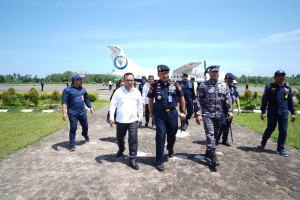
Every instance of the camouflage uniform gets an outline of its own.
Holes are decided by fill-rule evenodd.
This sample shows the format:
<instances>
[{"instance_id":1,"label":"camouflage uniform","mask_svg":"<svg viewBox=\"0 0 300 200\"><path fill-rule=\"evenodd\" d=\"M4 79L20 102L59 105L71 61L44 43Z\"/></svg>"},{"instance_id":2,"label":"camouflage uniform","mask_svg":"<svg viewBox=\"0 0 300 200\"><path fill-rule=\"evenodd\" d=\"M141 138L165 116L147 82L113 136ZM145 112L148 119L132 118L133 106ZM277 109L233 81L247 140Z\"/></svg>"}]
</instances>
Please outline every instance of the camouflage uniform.
<instances>
[{"instance_id":1,"label":"camouflage uniform","mask_svg":"<svg viewBox=\"0 0 300 200\"><path fill-rule=\"evenodd\" d=\"M198 108L197 115L201 115L202 110L202 118L206 135L206 141L207 151L210 151L216 149L215 142L215 138L217 135L221 126L221 122L223 111L223 106L227 106L228 112L233 112L232 102L229 89L226 83L223 81L214 82L210 80L200 84L196 101L197 101L197 106Z\"/></svg>"}]
</instances>

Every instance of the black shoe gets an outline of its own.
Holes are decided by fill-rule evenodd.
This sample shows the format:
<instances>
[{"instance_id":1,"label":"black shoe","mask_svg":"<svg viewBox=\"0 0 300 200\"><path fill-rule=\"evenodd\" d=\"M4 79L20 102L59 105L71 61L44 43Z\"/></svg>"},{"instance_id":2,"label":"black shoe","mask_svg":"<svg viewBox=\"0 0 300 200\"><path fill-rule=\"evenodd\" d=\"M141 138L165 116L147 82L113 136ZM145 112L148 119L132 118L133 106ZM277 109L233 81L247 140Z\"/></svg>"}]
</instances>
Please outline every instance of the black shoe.
<instances>
[{"instance_id":1,"label":"black shoe","mask_svg":"<svg viewBox=\"0 0 300 200\"><path fill-rule=\"evenodd\" d=\"M186 126L189 126L189 123L187 119L186 122Z\"/></svg>"},{"instance_id":2,"label":"black shoe","mask_svg":"<svg viewBox=\"0 0 300 200\"><path fill-rule=\"evenodd\" d=\"M216 156L215 151L216 150L212 150L207 153L209 153L209 157L211 160L211 166L214 167L219 166L219 162Z\"/></svg>"},{"instance_id":3,"label":"black shoe","mask_svg":"<svg viewBox=\"0 0 300 200\"><path fill-rule=\"evenodd\" d=\"M174 157L174 151L173 150L169 150L168 155L171 159L172 158Z\"/></svg>"},{"instance_id":4,"label":"black shoe","mask_svg":"<svg viewBox=\"0 0 300 200\"><path fill-rule=\"evenodd\" d=\"M139 165L137 164L135 159L129 159L129 166L134 169L137 170L139 169Z\"/></svg>"},{"instance_id":5,"label":"black shoe","mask_svg":"<svg viewBox=\"0 0 300 200\"><path fill-rule=\"evenodd\" d=\"M75 145L70 145L70 149L71 153L73 151L75 151Z\"/></svg>"},{"instance_id":6,"label":"black shoe","mask_svg":"<svg viewBox=\"0 0 300 200\"><path fill-rule=\"evenodd\" d=\"M231 146L231 145L228 141L224 141L223 139L222 144L226 146Z\"/></svg>"},{"instance_id":7,"label":"black shoe","mask_svg":"<svg viewBox=\"0 0 300 200\"><path fill-rule=\"evenodd\" d=\"M124 152L126 148L124 146L123 151L121 151L119 150L116 155L116 157L122 157L123 156L123 152Z\"/></svg>"},{"instance_id":8,"label":"black shoe","mask_svg":"<svg viewBox=\"0 0 300 200\"><path fill-rule=\"evenodd\" d=\"M182 128L182 131L186 131L187 130L187 126L185 124Z\"/></svg>"},{"instance_id":9,"label":"black shoe","mask_svg":"<svg viewBox=\"0 0 300 200\"><path fill-rule=\"evenodd\" d=\"M164 167L163 164L159 164L161 165L156 165L156 169L159 171L164 171Z\"/></svg>"},{"instance_id":10,"label":"black shoe","mask_svg":"<svg viewBox=\"0 0 300 200\"><path fill-rule=\"evenodd\" d=\"M86 142L90 142L89 136L85 136L85 140Z\"/></svg>"},{"instance_id":11,"label":"black shoe","mask_svg":"<svg viewBox=\"0 0 300 200\"><path fill-rule=\"evenodd\" d=\"M148 127L148 122L146 122L145 125L145 127Z\"/></svg>"}]
</instances>

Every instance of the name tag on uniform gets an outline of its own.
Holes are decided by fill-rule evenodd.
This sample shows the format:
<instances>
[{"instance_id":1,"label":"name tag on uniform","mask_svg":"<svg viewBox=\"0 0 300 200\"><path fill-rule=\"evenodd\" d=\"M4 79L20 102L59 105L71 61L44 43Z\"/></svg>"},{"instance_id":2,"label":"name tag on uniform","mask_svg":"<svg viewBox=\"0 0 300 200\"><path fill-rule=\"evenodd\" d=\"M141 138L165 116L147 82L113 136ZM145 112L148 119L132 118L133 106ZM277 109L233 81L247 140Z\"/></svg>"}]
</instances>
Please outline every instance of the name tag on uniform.
<instances>
[{"instance_id":1,"label":"name tag on uniform","mask_svg":"<svg viewBox=\"0 0 300 200\"><path fill-rule=\"evenodd\" d=\"M168 101L171 102L172 102L172 96L168 96Z\"/></svg>"},{"instance_id":2,"label":"name tag on uniform","mask_svg":"<svg viewBox=\"0 0 300 200\"><path fill-rule=\"evenodd\" d=\"M82 92L81 93L81 100L84 100L84 96Z\"/></svg>"}]
</instances>

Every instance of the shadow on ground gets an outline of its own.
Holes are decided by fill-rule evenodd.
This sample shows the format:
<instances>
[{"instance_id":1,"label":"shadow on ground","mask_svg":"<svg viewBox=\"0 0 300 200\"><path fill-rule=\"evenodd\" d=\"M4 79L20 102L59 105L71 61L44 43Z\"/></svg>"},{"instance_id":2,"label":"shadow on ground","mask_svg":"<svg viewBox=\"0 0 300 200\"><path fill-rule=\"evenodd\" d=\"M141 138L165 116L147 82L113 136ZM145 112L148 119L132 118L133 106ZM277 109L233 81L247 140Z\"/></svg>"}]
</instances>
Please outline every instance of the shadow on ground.
<instances>
[{"instance_id":1,"label":"shadow on ground","mask_svg":"<svg viewBox=\"0 0 300 200\"><path fill-rule=\"evenodd\" d=\"M64 141L66 142L56 143L58 144L53 144L52 147L54 150L59 151L58 147L69 149L70 146L69 145L70 142L68 141ZM76 142L76 145L82 145L86 143L86 141L84 140L80 140L82 141Z\"/></svg>"}]
</instances>

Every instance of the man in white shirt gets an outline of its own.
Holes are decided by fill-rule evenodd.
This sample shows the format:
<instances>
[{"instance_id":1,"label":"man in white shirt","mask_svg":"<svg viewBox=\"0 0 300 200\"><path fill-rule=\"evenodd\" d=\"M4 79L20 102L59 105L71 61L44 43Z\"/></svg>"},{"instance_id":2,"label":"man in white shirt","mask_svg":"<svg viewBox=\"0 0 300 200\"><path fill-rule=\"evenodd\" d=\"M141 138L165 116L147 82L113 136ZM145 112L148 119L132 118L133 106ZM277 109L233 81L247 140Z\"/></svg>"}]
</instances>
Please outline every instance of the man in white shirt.
<instances>
[{"instance_id":1,"label":"man in white shirt","mask_svg":"<svg viewBox=\"0 0 300 200\"><path fill-rule=\"evenodd\" d=\"M137 163L136 164L136 160L138 141L137 133L138 131L138 126L140 127L142 125L143 115L143 111L142 100L140 91L133 87L134 77L132 73L125 73L124 78L125 85L116 90L111 100L110 109L110 126L112 127L116 122L117 130L117 138L119 150L118 151L116 157L122 157L125 150L124 143L124 137L128 129L129 156L129 166L136 170L140 169ZM117 108L117 112L116 119L114 119L114 113Z\"/></svg>"},{"instance_id":2,"label":"man in white shirt","mask_svg":"<svg viewBox=\"0 0 300 200\"><path fill-rule=\"evenodd\" d=\"M149 90L150 87L154 81L154 77L153 75L149 75L148 80L148 81L143 87L142 94L142 98L143 106L145 109L145 119L146 121L145 126L148 127L149 119L149 106L148 108L149 98L147 97ZM156 129L154 122L154 120L152 120L152 129Z\"/></svg>"}]
</instances>

